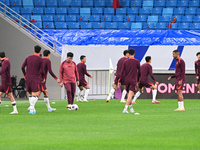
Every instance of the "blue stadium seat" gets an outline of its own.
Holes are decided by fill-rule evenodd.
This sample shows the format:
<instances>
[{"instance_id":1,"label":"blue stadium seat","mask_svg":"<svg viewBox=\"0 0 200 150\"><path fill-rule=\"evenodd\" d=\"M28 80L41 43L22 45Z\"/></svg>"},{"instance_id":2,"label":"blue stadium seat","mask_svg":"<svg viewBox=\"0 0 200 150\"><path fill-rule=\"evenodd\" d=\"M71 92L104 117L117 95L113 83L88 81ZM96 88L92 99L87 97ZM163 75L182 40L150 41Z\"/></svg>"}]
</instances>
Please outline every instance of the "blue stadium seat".
<instances>
[{"instance_id":1,"label":"blue stadium seat","mask_svg":"<svg viewBox=\"0 0 200 150\"><path fill-rule=\"evenodd\" d=\"M170 17L168 16L159 16L159 22L169 22L170 21Z\"/></svg>"},{"instance_id":2,"label":"blue stadium seat","mask_svg":"<svg viewBox=\"0 0 200 150\"><path fill-rule=\"evenodd\" d=\"M32 14L32 8L21 8L21 14Z\"/></svg>"},{"instance_id":3,"label":"blue stadium seat","mask_svg":"<svg viewBox=\"0 0 200 150\"><path fill-rule=\"evenodd\" d=\"M194 23L200 23L200 15L196 15L198 16L194 16Z\"/></svg>"},{"instance_id":4,"label":"blue stadium seat","mask_svg":"<svg viewBox=\"0 0 200 150\"><path fill-rule=\"evenodd\" d=\"M21 0L11 0L11 7L21 7L22 5Z\"/></svg>"},{"instance_id":5,"label":"blue stadium seat","mask_svg":"<svg viewBox=\"0 0 200 150\"><path fill-rule=\"evenodd\" d=\"M106 6L108 7L112 7L113 3L113 0L106 0L105 3Z\"/></svg>"},{"instance_id":6,"label":"blue stadium seat","mask_svg":"<svg viewBox=\"0 0 200 150\"><path fill-rule=\"evenodd\" d=\"M69 0L58 0L59 9L61 7L69 7L71 5L71 1Z\"/></svg>"},{"instance_id":7,"label":"blue stadium seat","mask_svg":"<svg viewBox=\"0 0 200 150\"><path fill-rule=\"evenodd\" d=\"M142 30L142 23L132 23L131 26L131 30Z\"/></svg>"},{"instance_id":8,"label":"blue stadium seat","mask_svg":"<svg viewBox=\"0 0 200 150\"><path fill-rule=\"evenodd\" d=\"M200 23L190 23L190 29L193 30L200 30Z\"/></svg>"},{"instance_id":9,"label":"blue stadium seat","mask_svg":"<svg viewBox=\"0 0 200 150\"><path fill-rule=\"evenodd\" d=\"M78 16L78 18L77 18L79 22L88 22L89 20L89 16Z\"/></svg>"},{"instance_id":10,"label":"blue stadium seat","mask_svg":"<svg viewBox=\"0 0 200 150\"><path fill-rule=\"evenodd\" d=\"M12 10L19 14L20 14L21 11L19 7L13 7Z\"/></svg>"},{"instance_id":11,"label":"blue stadium seat","mask_svg":"<svg viewBox=\"0 0 200 150\"><path fill-rule=\"evenodd\" d=\"M91 12L90 8L80 8L80 15L88 15L88 17L91 13Z\"/></svg>"},{"instance_id":12,"label":"blue stadium seat","mask_svg":"<svg viewBox=\"0 0 200 150\"><path fill-rule=\"evenodd\" d=\"M134 15L127 15L129 16L124 16L124 22L135 22L136 16Z\"/></svg>"},{"instance_id":13,"label":"blue stadium seat","mask_svg":"<svg viewBox=\"0 0 200 150\"><path fill-rule=\"evenodd\" d=\"M105 26L106 24L106 29L113 30L117 30L118 28L118 23L116 22L111 23L113 22L106 22Z\"/></svg>"},{"instance_id":14,"label":"blue stadium seat","mask_svg":"<svg viewBox=\"0 0 200 150\"><path fill-rule=\"evenodd\" d=\"M105 9L105 0L95 0L95 7L104 7Z\"/></svg>"},{"instance_id":15,"label":"blue stadium seat","mask_svg":"<svg viewBox=\"0 0 200 150\"><path fill-rule=\"evenodd\" d=\"M143 29L146 30L154 30L155 24L156 23L144 23L143 25Z\"/></svg>"},{"instance_id":16,"label":"blue stadium seat","mask_svg":"<svg viewBox=\"0 0 200 150\"><path fill-rule=\"evenodd\" d=\"M139 14L142 15L149 15L150 13L150 9L148 8L140 8L139 10Z\"/></svg>"},{"instance_id":17,"label":"blue stadium seat","mask_svg":"<svg viewBox=\"0 0 200 150\"><path fill-rule=\"evenodd\" d=\"M10 0L0 0L2 3L10 7ZM1 7L1 3L0 5Z\"/></svg>"},{"instance_id":18,"label":"blue stadium seat","mask_svg":"<svg viewBox=\"0 0 200 150\"><path fill-rule=\"evenodd\" d=\"M116 11L116 15L126 15L126 10L127 12L126 8L117 8Z\"/></svg>"},{"instance_id":19,"label":"blue stadium seat","mask_svg":"<svg viewBox=\"0 0 200 150\"><path fill-rule=\"evenodd\" d=\"M173 15L175 16L171 16L171 21L175 20L173 19L176 18L176 22L181 22L182 20L182 15Z\"/></svg>"},{"instance_id":20,"label":"blue stadium seat","mask_svg":"<svg viewBox=\"0 0 200 150\"><path fill-rule=\"evenodd\" d=\"M63 22L55 22L55 28L58 29L67 29L67 23Z\"/></svg>"},{"instance_id":21,"label":"blue stadium seat","mask_svg":"<svg viewBox=\"0 0 200 150\"><path fill-rule=\"evenodd\" d=\"M81 5L81 1L79 0L73 0L75 1L71 1L71 5L72 9L74 7L79 7L80 9Z\"/></svg>"},{"instance_id":22,"label":"blue stadium seat","mask_svg":"<svg viewBox=\"0 0 200 150\"><path fill-rule=\"evenodd\" d=\"M33 8L34 7L33 2L33 0L23 0L23 7L26 7L24 8L29 7Z\"/></svg>"},{"instance_id":23,"label":"blue stadium seat","mask_svg":"<svg viewBox=\"0 0 200 150\"><path fill-rule=\"evenodd\" d=\"M155 7L157 8L153 8L151 11L151 15L161 15L162 13L162 8L160 7Z\"/></svg>"},{"instance_id":24,"label":"blue stadium seat","mask_svg":"<svg viewBox=\"0 0 200 150\"><path fill-rule=\"evenodd\" d=\"M104 8L104 15L114 15L114 8Z\"/></svg>"},{"instance_id":25,"label":"blue stadium seat","mask_svg":"<svg viewBox=\"0 0 200 150\"><path fill-rule=\"evenodd\" d=\"M42 17L42 21L45 22L53 22L54 18L53 20L53 15L43 15Z\"/></svg>"},{"instance_id":26,"label":"blue stadium seat","mask_svg":"<svg viewBox=\"0 0 200 150\"><path fill-rule=\"evenodd\" d=\"M54 29L55 27L54 28L54 23L52 22L43 22L43 29Z\"/></svg>"},{"instance_id":27,"label":"blue stadium seat","mask_svg":"<svg viewBox=\"0 0 200 150\"><path fill-rule=\"evenodd\" d=\"M172 28L167 28L170 30L177 30L178 26L178 23L173 23L171 24Z\"/></svg>"},{"instance_id":28,"label":"blue stadium seat","mask_svg":"<svg viewBox=\"0 0 200 150\"><path fill-rule=\"evenodd\" d=\"M172 16L173 14L173 8L163 8L163 12L162 15L165 16Z\"/></svg>"},{"instance_id":29,"label":"blue stadium seat","mask_svg":"<svg viewBox=\"0 0 200 150\"><path fill-rule=\"evenodd\" d=\"M130 4L130 1L128 0L119 0L119 5L123 6L121 7L123 8L127 7L128 8Z\"/></svg>"},{"instance_id":30,"label":"blue stadium seat","mask_svg":"<svg viewBox=\"0 0 200 150\"><path fill-rule=\"evenodd\" d=\"M178 29L181 30L189 30L189 25L191 24L187 23L178 23Z\"/></svg>"},{"instance_id":31,"label":"blue stadium seat","mask_svg":"<svg viewBox=\"0 0 200 150\"><path fill-rule=\"evenodd\" d=\"M77 19L76 15L69 15L67 16L66 17L66 22L76 22L77 20Z\"/></svg>"},{"instance_id":32,"label":"blue stadium seat","mask_svg":"<svg viewBox=\"0 0 200 150\"><path fill-rule=\"evenodd\" d=\"M189 7L197 7L198 9L199 5L199 0L192 0L194 1L189 1Z\"/></svg>"},{"instance_id":33,"label":"blue stadium seat","mask_svg":"<svg viewBox=\"0 0 200 150\"><path fill-rule=\"evenodd\" d=\"M147 15L139 15L141 16L136 16L136 22L146 22L147 20Z\"/></svg>"},{"instance_id":34,"label":"blue stadium seat","mask_svg":"<svg viewBox=\"0 0 200 150\"><path fill-rule=\"evenodd\" d=\"M79 8L68 8L68 14L70 15L74 14L79 15Z\"/></svg>"},{"instance_id":35,"label":"blue stadium seat","mask_svg":"<svg viewBox=\"0 0 200 150\"><path fill-rule=\"evenodd\" d=\"M33 11L33 15L39 15L37 14L43 15L44 13L43 8L39 7L36 7L35 9L34 7L32 13Z\"/></svg>"},{"instance_id":36,"label":"blue stadium seat","mask_svg":"<svg viewBox=\"0 0 200 150\"><path fill-rule=\"evenodd\" d=\"M177 5L177 1L175 0L168 0L166 4L167 9L168 8L171 7L175 8Z\"/></svg>"},{"instance_id":37,"label":"blue stadium seat","mask_svg":"<svg viewBox=\"0 0 200 150\"><path fill-rule=\"evenodd\" d=\"M105 29L105 23L103 22L93 22L93 29Z\"/></svg>"},{"instance_id":38,"label":"blue stadium seat","mask_svg":"<svg viewBox=\"0 0 200 150\"><path fill-rule=\"evenodd\" d=\"M185 15L195 15L197 10L195 7L188 7L190 8L186 8Z\"/></svg>"},{"instance_id":39,"label":"blue stadium seat","mask_svg":"<svg viewBox=\"0 0 200 150\"><path fill-rule=\"evenodd\" d=\"M124 22L126 23L120 22L118 24L118 29L121 30L130 30L131 25L130 22Z\"/></svg>"},{"instance_id":40,"label":"blue stadium seat","mask_svg":"<svg viewBox=\"0 0 200 150\"><path fill-rule=\"evenodd\" d=\"M65 22L65 15L54 15L54 22Z\"/></svg>"},{"instance_id":41,"label":"blue stadium seat","mask_svg":"<svg viewBox=\"0 0 200 150\"><path fill-rule=\"evenodd\" d=\"M45 7L45 1L43 0L35 0L34 5L35 3L35 7Z\"/></svg>"},{"instance_id":42,"label":"blue stadium seat","mask_svg":"<svg viewBox=\"0 0 200 150\"><path fill-rule=\"evenodd\" d=\"M187 16L182 16L182 22L187 23L192 23L193 19L193 15L185 15Z\"/></svg>"},{"instance_id":43,"label":"blue stadium seat","mask_svg":"<svg viewBox=\"0 0 200 150\"><path fill-rule=\"evenodd\" d=\"M165 7L165 0L158 0L160 1L155 1L155 8L160 7Z\"/></svg>"},{"instance_id":44,"label":"blue stadium seat","mask_svg":"<svg viewBox=\"0 0 200 150\"><path fill-rule=\"evenodd\" d=\"M23 15L21 16L27 20L22 19L22 21L26 21L26 20L30 21L31 17L31 15Z\"/></svg>"},{"instance_id":45,"label":"blue stadium seat","mask_svg":"<svg viewBox=\"0 0 200 150\"><path fill-rule=\"evenodd\" d=\"M88 7L92 8L93 6L93 1L91 0L84 1L86 0L82 1L83 8L84 7Z\"/></svg>"},{"instance_id":46,"label":"blue stadium seat","mask_svg":"<svg viewBox=\"0 0 200 150\"><path fill-rule=\"evenodd\" d=\"M134 0L136 1L131 1L131 7L138 7L139 8L140 7L141 8L142 3L141 5L142 1L138 0Z\"/></svg>"},{"instance_id":47,"label":"blue stadium seat","mask_svg":"<svg viewBox=\"0 0 200 150\"><path fill-rule=\"evenodd\" d=\"M55 8L47 7L49 8L44 8L44 13L46 14L50 14L54 15L55 13Z\"/></svg>"},{"instance_id":48,"label":"blue stadium seat","mask_svg":"<svg viewBox=\"0 0 200 150\"><path fill-rule=\"evenodd\" d=\"M167 23L163 22L159 23L156 23L155 29L160 30L165 30L167 27Z\"/></svg>"},{"instance_id":49,"label":"blue stadium seat","mask_svg":"<svg viewBox=\"0 0 200 150\"><path fill-rule=\"evenodd\" d=\"M143 8L148 8L152 9L153 7L153 1L143 1Z\"/></svg>"},{"instance_id":50,"label":"blue stadium seat","mask_svg":"<svg viewBox=\"0 0 200 150\"><path fill-rule=\"evenodd\" d=\"M138 15L139 11L139 8L129 8L127 14L130 15Z\"/></svg>"},{"instance_id":51,"label":"blue stadium seat","mask_svg":"<svg viewBox=\"0 0 200 150\"><path fill-rule=\"evenodd\" d=\"M91 15L89 19L90 22L100 22L101 18L100 20L100 15Z\"/></svg>"},{"instance_id":52,"label":"blue stadium seat","mask_svg":"<svg viewBox=\"0 0 200 150\"><path fill-rule=\"evenodd\" d=\"M200 8L197 8L197 15L200 15Z\"/></svg>"},{"instance_id":53,"label":"blue stadium seat","mask_svg":"<svg viewBox=\"0 0 200 150\"><path fill-rule=\"evenodd\" d=\"M158 21L158 16L148 16L147 24L148 23L157 23Z\"/></svg>"},{"instance_id":54,"label":"blue stadium seat","mask_svg":"<svg viewBox=\"0 0 200 150\"><path fill-rule=\"evenodd\" d=\"M90 22L91 23L85 22L81 22L80 24L80 28L83 29L92 29L92 23Z\"/></svg>"},{"instance_id":55,"label":"blue stadium seat","mask_svg":"<svg viewBox=\"0 0 200 150\"><path fill-rule=\"evenodd\" d=\"M57 0L46 0L46 3L47 7L57 7L58 5Z\"/></svg>"},{"instance_id":56,"label":"blue stadium seat","mask_svg":"<svg viewBox=\"0 0 200 150\"><path fill-rule=\"evenodd\" d=\"M188 0L180 0L182 1L179 0L178 2L178 6L181 7L187 7L188 5Z\"/></svg>"},{"instance_id":57,"label":"blue stadium seat","mask_svg":"<svg viewBox=\"0 0 200 150\"><path fill-rule=\"evenodd\" d=\"M37 22L32 24L39 28L42 29L42 22ZM35 29L35 27L31 25L33 29L34 27Z\"/></svg>"},{"instance_id":58,"label":"blue stadium seat","mask_svg":"<svg viewBox=\"0 0 200 150\"><path fill-rule=\"evenodd\" d=\"M33 19L37 21L37 22L41 22L42 21L41 16L42 15L31 15L31 20L33 20Z\"/></svg>"},{"instance_id":59,"label":"blue stadium seat","mask_svg":"<svg viewBox=\"0 0 200 150\"><path fill-rule=\"evenodd\" d=\"M98 15L102 15L103 13L103 9L101 8L92 8L92 14Z\"/></svg>"},{"instance_id":60,"label":"blue stadium seat","mask_svg":"<svg viewBox=\"0 0 200 150\"><path fill-rule=\"evenodd\" d=\"M75 22L68 22L67 25L68 25L68 29L79 29L80 28L80 24Z\"/></svg>"},{"instance_id":61,"label":"blue stadium seat","mask_svg":"<svg viewBox=\"0 0 200 150\"><path fill-rule=\"evenodd\" d=\"M123 22L124 18L123 15L115 15L117 16L113 16L113 22Z\"/></svg>"},{"instance_id":62,"label":"blue stadium seat","mask_svg":"<svg viewBox=\"0 0 200 150\"><path fill-rule=\"evenodd\" d=\"M105 16L101 16L101 22L111 22L112 20L112 15L103 15Z\"/></svg>"},{"instance_id":63,"label":"blue stadium seat","mask_svg":"<svg viewBox=\"0 0 200 150\"><path fill-rule=\"evenodd\" d=\"M63 15L67 15L67 8L59 7L61 8L56 8L56 13L57 15L61 15L62 14Z\"/></svg>"},{"instance_id":64,"label":"blue stadium seat","mask_svg":"<svg viewBox=\"0 0 200 150\"><path fill-rule=\"evenodd\" d=\"M175 8L174 11L174 15L184 15L185 13L185 8L183 7L177 7L179 8Z\"/></svg>"}]
</instances>

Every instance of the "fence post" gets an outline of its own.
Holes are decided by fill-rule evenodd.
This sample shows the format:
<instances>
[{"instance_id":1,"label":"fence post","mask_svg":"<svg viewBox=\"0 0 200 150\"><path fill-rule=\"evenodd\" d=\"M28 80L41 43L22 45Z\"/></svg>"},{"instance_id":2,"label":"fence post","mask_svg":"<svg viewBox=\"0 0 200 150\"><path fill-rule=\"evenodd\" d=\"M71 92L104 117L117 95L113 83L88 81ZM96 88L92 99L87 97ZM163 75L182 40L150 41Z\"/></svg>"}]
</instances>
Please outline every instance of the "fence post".
<instances>
[{"instance_id":1,"label":"fence post","mask_svg":"<svg viewBox=\"0 0 200 150\"><path fill-rule=\"evenodd\" d=\"M4 17L6 17L6 6L4 4Z\"/></svg>"},{"instance_id":2,"label":"fence post","mask_svg":"<svg viewBox=\"0 0 200 150\"><path fill-rule=\"evenodd\" d=\"M37 38L37 31L35 26L35 38Z\"/></svg>"},{"instance_id":3,"label":"fence post","mask_svg":"<svg viewBox=\"0 0 200 150\"><path fill-rule=\"evenodd\" d=\"M56 40L54 40L54 52L56 52Z\"/></svg>"},{"instance_id":4,"label":"fence post","mask_svg":"<svg viewBox=\"0 0 200 150\"><path fill-rule=\"evenodd\" d=\"M21 27L21 16L20 14L19 23L19 27Z\"/></svg>"}]
</instances>

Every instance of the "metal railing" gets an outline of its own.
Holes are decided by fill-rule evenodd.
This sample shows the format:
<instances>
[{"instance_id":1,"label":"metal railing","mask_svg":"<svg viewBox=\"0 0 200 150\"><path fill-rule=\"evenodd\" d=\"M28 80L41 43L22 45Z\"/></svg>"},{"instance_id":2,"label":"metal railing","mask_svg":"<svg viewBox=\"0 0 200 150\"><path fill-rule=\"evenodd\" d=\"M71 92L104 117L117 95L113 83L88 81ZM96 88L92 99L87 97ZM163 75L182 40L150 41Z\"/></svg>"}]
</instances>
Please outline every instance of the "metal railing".
<instances>
[{"instance_id":1,"label":"metal railing","mask_svg":"<svg viewBox=\"0 0 200 150\"><path fill-rule=\"evenodd\" d=\"M52 37L47 34L32 23L23 17L7 6L4 3L0 2L0 14L1 14L6 18L14 22L18 26L29 34L33 36L36 40L37 39L46 45L52 50L60 55L62 50L62 44Z\"/></svg>"}]
</instances>

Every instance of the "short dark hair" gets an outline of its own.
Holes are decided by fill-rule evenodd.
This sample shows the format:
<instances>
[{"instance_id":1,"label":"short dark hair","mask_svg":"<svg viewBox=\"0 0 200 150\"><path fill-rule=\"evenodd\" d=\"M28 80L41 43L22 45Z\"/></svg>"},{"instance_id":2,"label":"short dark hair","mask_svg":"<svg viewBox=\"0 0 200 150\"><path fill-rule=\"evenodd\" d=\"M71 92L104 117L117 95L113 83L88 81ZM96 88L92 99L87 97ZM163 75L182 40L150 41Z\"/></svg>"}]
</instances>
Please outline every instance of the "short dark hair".
<instances>
[{"instance_id":1,"label":"short dark hair","mask_svg":"<svg viewBox=\"0 0 200 150\"><path fill-rule=\"evenodd\" d=\"M75 55L71 52L68 52L67 55L67 57L73 57Z\"/></svg>"},{"instance_id":2,"label":"short dark hair","mask_svg":"<svg viewBox=\"0 0 200 150\"><path fill-rule=\"evenodd\" d=\"M43 52L43 56L48 56L51 52L48 50L44 50Z\"/></svg>"},{"instance_id":3,"label":"short dark hair","mask_svg":"<svg viewBox=\"0 0 200 150\"><path fill-rule=\"evenodd\" d=\"M35 54L36 53L40 53L41 49L41 47L37 45L34 47Z\"/></svg>"},{"instance_id":4,"label":"short dark hair","mask_svg":"<svg viewBox=\"0 0 200 150\"><path fill-rule=\"evenodd\" d=\"M128 50L124 50L123 53L125 57L128 52L129 54L129 51Z\"/></svg>"},{"instance_id":5,"label":"short dark hair","mask_svg":"<svg viewBox=\"0 0 200 150\"><path fill-rule=\"evenodd\" d=\"M135 50L133 49L129 49L128 51L130 55L134 55L135 54Z\"/></svg>"},{"instance_id":6,"label":"short dark hair","mask_svg":"<svg viewBox=\"0 0 200 150\"><path fill-rule=\"evenodd\" d=\"M1 58L5 58L6 56L5 57L5 52L0 52L0 56Z\"/></svg>"},{"instance_id":7,"label":"short dark hair","mask_svg":"<svg viewBox=\"0 0 200 150\"><path fill-rule=\"evenodd\" d=\"M80 58L80 60L84 59L86 56L85 55L81 55Z\"/></svg>"},{"instance_id":8,"label":"short dark hair","mask_svg":"<svg viewBox=\"0 0 200 150\"><path fill-rule=\"evenodd\" d=\"M199 51L196 55L196 56L200 55L200 53Z\"/></svg>"},{"instance_id":9,"label":"short dark hair","mask_svg":"<svg viewBox=\"0 0 200 150\"><path fill-rule=\"evenodd\" d=\"M179 51L177 50L172 51L175 53L179 53Z\"/></svg>"},{"instance_id":10,"label":"short dark hair","mask_svg":"<svg viewBox=\"0 0 200 150\"><path fill-rule=\"evenodd\" d=\"M145 58L146 62L149 62L151 60L151 56L146 56Z\"/></svg>"}]
</instances>

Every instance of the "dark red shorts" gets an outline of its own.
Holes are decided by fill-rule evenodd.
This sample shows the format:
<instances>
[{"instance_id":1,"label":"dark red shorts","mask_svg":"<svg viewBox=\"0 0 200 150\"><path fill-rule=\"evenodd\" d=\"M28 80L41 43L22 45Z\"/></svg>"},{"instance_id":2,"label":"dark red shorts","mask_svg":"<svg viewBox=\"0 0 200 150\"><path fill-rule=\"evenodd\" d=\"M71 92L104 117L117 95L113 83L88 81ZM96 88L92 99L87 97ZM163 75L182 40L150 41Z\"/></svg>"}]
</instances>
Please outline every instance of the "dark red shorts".
<instances>
[{"instance_id":1,"label":"dark red shorts","mask_svg":"<svg viewBox=\"0 0 200 150\"><path fill-rule=\"evenodd\" d=\"M43 83L41 83L41 90L42 92L46 90L47 89L46 86L46 81Z\"/></svg>"},{"instance_id":2,"label":"dark red shorts","mask_svg":"<svg viewBox=\"0 0 200 150\"><path fill-rule=\"evenodd\" d=\"M175 84L175 90L183 90L183 85L184 87L185 80L183 80L182 79L182 84L180 86L178 82L181 81L180 79L176 79Z\"/></svg>"},{"instance_id":3,"label":"dark red shorts","mask_svg":"<svg viewBox=\"0 0 200 150\"><path fill-rule=\"evenodd\" d=\"M144 87L148 88L152 86L153 85L150 81L146 80L148 81L140 81L139 86L140 89Z\"/></svg>"},{"instance_id":4,"label":"dark red shorts","mask_svg":"<svg viewBox=\"0 0 200 150\"><path fill-rule=\"evenodd\" d=\"M26 82L26 91L29 92L36 92L41 91L41 85L42 81L37 79L27 79Z\"/></svg>"},{"instance_id":5,"label":"dark red shorts","mask_svg":"<svg viewBox=\"0 0 200 150\"><path fill-rule=\"evenodd\" d=\"M197 85L200 84L200 79L197 80Z\"/></svg>"},{"instance_id":6,"label":"dark red shorts","mask_svg":"<svg viewBox=\"0 0 200 150\"><path fill-rule=\"evenodd\" d=\"M12 92L12 88L11 85L3 84L1 84L0 87L0 92L6 93L7 94Z\"/></svg>"},{"instance_id":7,"label":"dark red shorts","mask_svg":"<svg viewBox=\"0 0 200 150\"><path fill-rule=\"evenodd\" d=\"M117 85L118 85L118 80L119 80L115 75L114 84ZM121 84L121 85L125 85L125 83L123 79L120 80Z\"/></svg>"},{"instance_id":8,"label":"dark red shorts","mask_svg":"<svg viewBox=\"0 0 200 150\"><path fill-rule=\"evenodd\" d=\"M80 86L85 87L88 85L88 84L86 80L80 80L79 83L79 87L82 87Z\"/></svg>"},{"instance_id":9,"label":"dark red shorts","mask_svg":"<svg viewBox=\"0 0 200 150\"><path fill-rule=\"evenodd\" d=\"M128 93L130 89L131 91L136 92L137 90L137 82L128 82L126 83L125 84L126 90Z\"/></svg>"}]
</instances>

